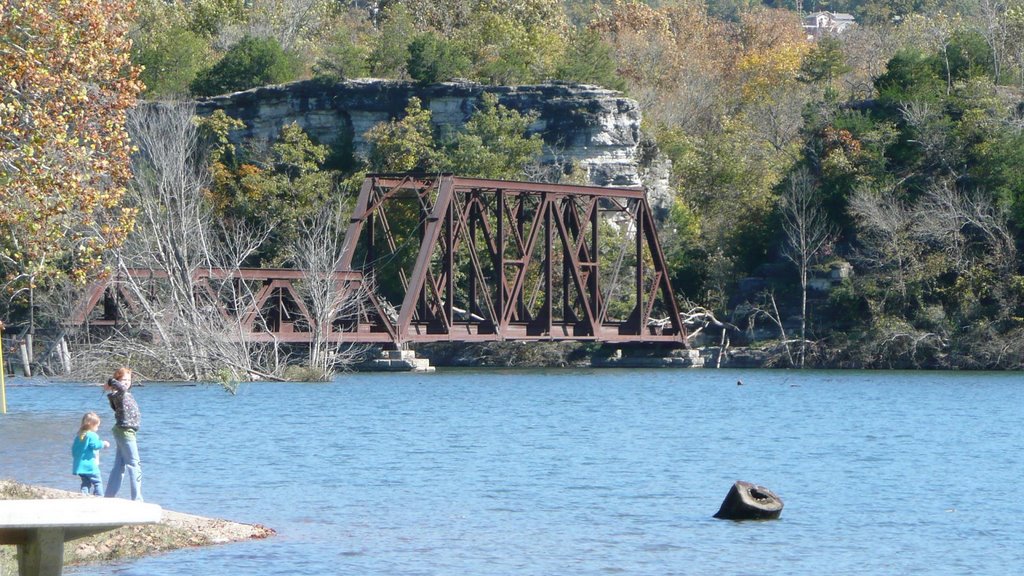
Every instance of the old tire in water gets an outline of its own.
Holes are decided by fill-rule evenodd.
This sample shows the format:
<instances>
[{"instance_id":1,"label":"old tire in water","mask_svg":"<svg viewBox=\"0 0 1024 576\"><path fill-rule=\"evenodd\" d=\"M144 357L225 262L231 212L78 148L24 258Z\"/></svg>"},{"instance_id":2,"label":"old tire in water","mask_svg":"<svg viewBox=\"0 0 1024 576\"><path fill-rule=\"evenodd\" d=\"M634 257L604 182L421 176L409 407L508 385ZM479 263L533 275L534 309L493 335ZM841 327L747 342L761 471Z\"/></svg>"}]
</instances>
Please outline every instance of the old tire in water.
<instances>
[{"instance_id":1,"label":"old tire in water","mask_svg":"<svg viewBox=\"0 0 1024 576\"><path fill-rule=\"evenodd\" d=\"M776 494L764 487L743 481L736 481L725 498L719 510L714 516L715 518L737 520L756 520L777 519L780 515L783 508L783 502Z\"/></svg>"}]
</instances>

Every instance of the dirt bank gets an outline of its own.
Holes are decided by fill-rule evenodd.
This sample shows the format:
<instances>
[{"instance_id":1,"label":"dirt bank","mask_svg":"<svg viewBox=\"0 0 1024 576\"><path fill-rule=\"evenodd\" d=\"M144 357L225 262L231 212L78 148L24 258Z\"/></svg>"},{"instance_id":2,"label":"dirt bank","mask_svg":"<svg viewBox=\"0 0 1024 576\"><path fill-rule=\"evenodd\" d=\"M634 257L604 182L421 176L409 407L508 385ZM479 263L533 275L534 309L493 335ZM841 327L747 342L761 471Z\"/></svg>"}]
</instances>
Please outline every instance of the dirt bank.
<instances>
[{"instance_id":1,"label":"dirt bank","mask_svg":"<svg viewBox=\"0 0 1024 576\"><path fill-rule=\"evenodd\" d=\"M160 524L127 527L72 541L65 545L65 565L81 565L134 558L178 549L265 538L275 534L274 530L261 525L244 524L174 512L164 509ZM23 484L7 480L0 480L0 500L43 498L71 498L86 497L78 493ZM13 576L17 574L16 551L15 546L0 546L0 576Z\"/></svg>"}]
</instances>

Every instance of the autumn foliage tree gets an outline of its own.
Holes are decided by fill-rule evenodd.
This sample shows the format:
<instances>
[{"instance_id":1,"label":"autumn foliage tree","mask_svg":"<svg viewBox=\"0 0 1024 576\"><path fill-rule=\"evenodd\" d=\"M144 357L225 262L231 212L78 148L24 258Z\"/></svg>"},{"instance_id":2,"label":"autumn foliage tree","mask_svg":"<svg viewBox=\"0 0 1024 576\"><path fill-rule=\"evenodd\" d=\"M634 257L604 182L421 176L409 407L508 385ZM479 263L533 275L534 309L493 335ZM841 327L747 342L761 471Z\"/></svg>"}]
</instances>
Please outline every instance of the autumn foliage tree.
<instances>
[{"instance_id":1,"label":"autumn foliage tree","mask_svg":"<svg viewBox=\"0 0 1024 576\"><path fill-rule=\"evenodd\" d=\"M0 0L0 223L0 280L13 291L64 275L81 282L101 266L104 252L122 243L133 224L134 212L121 204L130 178L131 145L125 128L125 112L134 105L141 88L138 69L130 65L128 29L133 6L130 0Z\"/></svg>"}]
</instances>

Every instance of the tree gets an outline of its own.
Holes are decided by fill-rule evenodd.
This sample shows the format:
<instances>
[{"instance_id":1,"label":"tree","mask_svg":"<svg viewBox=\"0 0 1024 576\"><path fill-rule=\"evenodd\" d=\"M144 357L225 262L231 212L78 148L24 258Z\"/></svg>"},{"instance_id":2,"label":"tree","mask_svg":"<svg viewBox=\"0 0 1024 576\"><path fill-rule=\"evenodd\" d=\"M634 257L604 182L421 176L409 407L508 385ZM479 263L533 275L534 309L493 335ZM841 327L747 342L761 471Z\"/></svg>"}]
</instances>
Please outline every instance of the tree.
<instances>
[{"instance_id":1,"label":"tree","mask_svg":"<svg viewBox=\"0 0 1024 576\"><path fill-rule=\"evenodd\" d=\"M894 110L903 102L912 100L933 102L939 99L940 95L945 94L950 81L939 76L928 53L917 49L904 49L897 52L888 62L886 72L875 80L875 86L882 104L890 107Z\"/></svg>"},{"instance_id":2,"label":"tree","mask_svg":"<svg viewBox=\"0 0 1024 576\"><path fill-rule=\"evenodd\" d=\"M415 20L418 28L434 30L446 37L452 36L455 31L469 20L473 12L477 8L478 0L406 0L409 13Z\"/></svg>"},{"instance_id":3,"label":"tree","mask_svg":"<svg viewBox=\"0 0 1024 576\"><path fill-rule=\"evenodd\" d=\"M899 46L899 38L891 27L883 25L875 26L859 25L844 32L844 56L850 71L843 75L841 80L846 92L856 99L866 99L872 97L874 93L873 80L885 72L885 65Z\"/></svg>"},{"instance_id":4,"label":"tree","mask_svg":"<svg viewBox=\"0 0 1024 576\"><path fill-rule=\"evenodd\" d=\"M470 24L475 16L485 14L492 14L511 19L528 29L545 28L560 30L566 21L561 0L521 0L514 2L503 0L405 0L421 29L432 29L445 36L451 36L459 29Z\"/></svg>"},{"instance_id":5,"label":"tree","mask_svg":"<svg viewBox=\"0 0 1024 576\"><path fill-rule=\"evenodd\" d=\"M867 186L859 186L850 198L849 210L856 223L860 248L857 255L859 262L868 270L882 271L878 278L882 284L883 300L888 294L886 287L895 288L900 304L905 304L921 269L922 247L914 234L914 214L911 208L897 197L894 190L873 189Z\"/></svg>"},{"instance_id":6,"label":"tree","mask_svg":"<svg viewBox=\"0 0 1024 576\"><path fill-rule=\"evenodd\" d=\"M743 113L750 122L758 127L754 132L764 134L764 139L778 152L796 156L796 150L786 150L796 147L804 108L811 91L798 81L803 56L811 49L794 16L779 10L758 10L743 16L741 30L744 53L737 63L736 71L742 97Z\"/></svg>"},{"instance_id":7,"label":"tree","mask_svg":"<svg viewBox=\"0 0 1024 576\"><path fill-rule=\"evenodd\" d=\"M0 144L0 279L9 290L29 289L39 282L64 275L81 282L101 267L104 253L122 243L132 227L135 214L122 203L131 174L129 156L131 147L125 127L125 112L133 106L142 87L138 79L139 70L130 64L128 29L133 3L125 0L0 0Z\"/></svg>"},{"instance_id":8,"label":"tree","mask_svg":"<svg viewBox=\"0 0 1024 576\"><path fill-rule=\"evenodd\" d=\"M459 31L458 40L465 48L472 62L472 77L484 83L510 85L527 83L549 78L564 51L564 35L562 29L551 23L541 23L522 18L514 11L492 9L476 12L464 28Z\"/></svg>"},{"instance_id":9,"label":"tree","mask_svg":"<svg viewBox=\"0 0 1024 576\"><path fill-rule=\"evenodd\" d=\"M423 84L427 84L446 81L466 73L470 65L469 59L463 51L461 46L432 32L426 32L415 37L408 47L409 56L406 65L409 75L415 80Z\"/></svg>"},{"instance_id":10,"label":"tree","mask_svg":"<svg viewBox=\"0 0 1024 576\"><path fill-rule=\"evenodd\" d=\"M1010 33L1007 15L1008 3L1004 0L979 0L977 4L979 16L979 31L989 48L993 75L993 83L997 85L1001 83L1002 67L1003 61L1006 56L1007 46Z\"/></svg>"},{"instance_id":11,"label":"tree","mask_svg":"<svg viewBox=\"0 0 1024 576\"><path fill-rule=\"evenodd\" d=\"M331 37L330 42L324 49L324 55L314 64L314 73L319 77L336 80L366 76L370 69L365 46L361 45L356 37L355 33L346 26L339 26Z\"/></svg>"},{"instance_id":12,"label":"tree","mask_svg":"<svg viewBox=\"0 0 1024 576\"><path fill-rule=\"evenodd\" d=\"M821 256L827 254L831 248L835 234L820 203L817 189L809 173L805 170L799 170L790 177L789 185L784 188L781 196L782 228L787 241L782 254L797 267L801 286L801 343L798 364L803 369L806 359L807 329L807 302L809 275L810 268Z\"/></svg>"},{"instance_id":13,"label":"tree","mask_svg":"<svg viewBox=\"0 0 1024 576\"><path fill-rule=\"evenodd\" d=\"M145 96L150 99L179 97L189 94L189 88L201 69L208 62L211 52L207 41L185 26L173 26L165 29L153 30L144 42L133 44L133 61L142 68L140 79L145 83L146 89Z\"/></svg>"},{"instance_id":14,"label":"tree","mask_svg":"<svg viewBox=\"0 0 1024 576\"><path fill-rule=\"evenodd\" d=\"M577 29L570 38L568 48L557 68L556 74L559 79L581 83L594 84L619 91L624 90L626 86L625 82L616 72L616 65L613 47L601 38L595 30L585 29Z\"/></svg>"},{"instance_id":15,"label":"tree","mask_svg":"<svg viewBox=\"0 0 1024 576\"><path fill-rule=\"evenodd\" d=\"M227 27L240 24L247 20L247 9L251 7L251 3L246 0L190 0L186 6L181 6L188 23L188 28L197 34L207 38L215 38ZM161 2L165 7L168 3L164 0L149 0L149 2ZM182 0L176 0L176 4Z\"/></svg>"},{"instance_id":16,"label":"tree","mask_svg":"<svg viewBox=\"0 0 1024 576\"><path fill-rule=\"evenodd\" d=\"M405 116L400 120L394 120L376 125L366 133L366 138L371 146L368 161L371 171L384 172L434 171L437 164L437 155L433 137L430 111L422 109L420 100L413 96L405 108Z\"/></svg>"},{"instance_id":17,"label":"tree","mask_svg":"<svg viewBox=\"0 0 1024 576\"><path fill-rule=\"evenodd\" d=\"M357 315L365 301L372 277L368 274L359 293L346 292L336 278L336 273L342 261L345 230L348 224L347 217L351 211L343 200L328 202L300 228L290 248L290 261L303 272L304 279L296 286L308 306L311 318L309 367L316 371L319 378L326 380L332 376L335 370L350 362L361 349L350 344L329 342L328 337L332 332L337 321Z\"/></svg>"},{"instance_id":18,"label":"tree","mask_svg":"<svg viewBox=\"0 0 1024 576\"><path fill-rule=\"evenodd\" d=\"M827 35L818 40L816 46L807 53L801 65L801 79L807 83L823 85L826 98L833 99L835 95L834 83L837 78L848 70L844 59L841 40L833 36Z\"/></svg>"},{"instance_id":19,"label":"tree","mask_svg":"<svg viewBox=\"0 0 1024 576\"><path fill-rule=\"evenodd\" d=\"M1007 51L1014 67L1017 69L1017 82L1018 86L1024 87L1024 4L1017 2L1008 7L1005 15L1006 23L1006 33Z\"/></svg>"},{"instance_id":20,"label":"tree","mask_svg":"<svg viewBox=\"0 0 1024 576\"><path fill-rule=\"evenodd\" d=\"M108 339L92 342L88 349L93 357L133 358L133 362L146 367L147 373L180 379L215 378L217 373L229 373L231 382L246 379L259 365L257 350L243 341L239 324L216 310L227 301L243 309L245 300L253 295L236 292L245 285L228 282L219 287L199 285L197 271L204 268L235 269L266 238L267 228L230 229L222 227L206 196L210 178L194 118L194 106L182 104L155 104L135 109L129 117L129 128L140 149L134 158L136 176L130 191L131 204L138 209L138 224L125 246L117 252L119 273L131 268L150 269L159 280L134 277L125 273L118 275L125 289L134 295L140 309L128 316L126 325ZM231 292L210 294L219 289Z\"/></svg>"},{"instance_id":21,"label":"tree","mask_svg":"<svg viewBox=\"0 0 1024 576\"><path fill-rule=\"evenodd\" d=\"M494 13L477 14L461 36L468 47L474 64L474 77L488 84L520 84L529 81L532 67L536 64L533 41L528 30L521 24L510 18Z\"/></svg>"},{"instance_id":22,"label":"tree","mask_svg":"<svg viewBox=\"0 0 1024 576\"><path fill-rule=\"evenodd\" d=\"M526 137L526 131L536 116L524 115L498 104L497 96L484 93L481 107L467 123L464 130L456 135L449 148L446 169L460 175L499 179L513 179L522 178L526 166L538 158L542 150L543 143L539 133Z\"/></svg>"},{"instance_id":23,"label":"tree","mask_svg":"<svg viewBox=\"0 0 1024 576\"><path fill-rule=\"evenodd\" d=\"M379 31L370 43L370 52L369 61L371 74L381 77L390 77L401 78L405 73L405 69L409 56L409 44L415 36L415 25L408 9L402 4L389 4L381 13Z\"/></svg>"},{"instance_id":24,"label":"tree","mask_svg":"<svg viewBox=\"0 0 1024 576\"><path fill-rule=\"evenodd\" d=\"M199 73L191 85L192 92L200 96L211 96L248 89L269 84L278 84L293 80L298 77L300 71L298 59L282 49L278 41L271 38L258 38L246 36L232 47L218 63Z\"/></svg>"},{"instance_id":25,"label":"tree","mask_svg":"<svg viewBox=\"0 0 1024 576\"><path fill-rule=\"evenodd\" d=\"M211 168L214 178L210 195L222 217L247 223L250 227L266 225L273 229L268 238L253 254L247 265L279 265L304 221L319 211L322 205L335 190L335 173L322 169L328 154L328 147L313 142L297 124L293 123L283 127L277 140L267 149L251 148L236 153L231 143L219 145L213 155ZM203 120L206 127L215 122L222 130L226 128L222 117Z\"/></svg>"}]
</instances>

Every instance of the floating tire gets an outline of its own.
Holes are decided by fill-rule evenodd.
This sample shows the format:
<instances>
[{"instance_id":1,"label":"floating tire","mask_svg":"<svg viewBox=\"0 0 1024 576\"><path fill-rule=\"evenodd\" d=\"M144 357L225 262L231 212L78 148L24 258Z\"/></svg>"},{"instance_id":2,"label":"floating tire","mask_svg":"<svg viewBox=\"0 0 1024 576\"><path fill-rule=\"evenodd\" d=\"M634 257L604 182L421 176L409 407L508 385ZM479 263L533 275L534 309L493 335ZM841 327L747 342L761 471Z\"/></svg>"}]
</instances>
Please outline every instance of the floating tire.
<instances>
[{"instance_id":1,"label":"floating tire","mask_svg":"<svg viewBox=\"0 0 1024 576\"><path fill-rule=\"evenodd\" d=\"M777 519L780 515L783 508L783 502L779 497L767 488L744 481L736 481L725 498L719 510L714 516L714 518L736 520L762 520Z\"/></svg>"}]
</instances>

